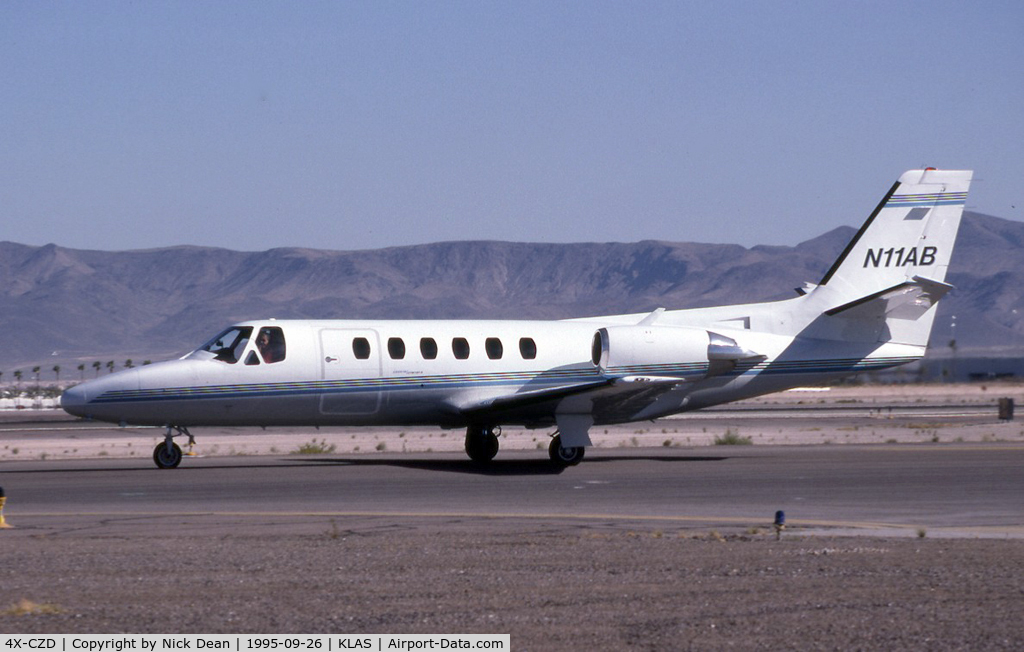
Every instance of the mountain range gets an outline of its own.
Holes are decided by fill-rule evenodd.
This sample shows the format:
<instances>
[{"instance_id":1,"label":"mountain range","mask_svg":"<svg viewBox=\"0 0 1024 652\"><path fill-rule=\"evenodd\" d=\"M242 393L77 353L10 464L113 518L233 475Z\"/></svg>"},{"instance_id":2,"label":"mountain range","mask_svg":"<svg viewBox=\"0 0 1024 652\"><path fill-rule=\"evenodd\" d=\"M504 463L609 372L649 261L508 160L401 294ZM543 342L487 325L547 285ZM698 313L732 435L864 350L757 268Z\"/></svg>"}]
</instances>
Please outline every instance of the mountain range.
<instances>
[{"instance_id":1,"label":"mountain range","mask_svg":"<svg viewBox=\"0 0 1024 652\"><path fill-rule=\"evenodd\" d=\"M233 321L263 318L546 318L555 319L790 298L805 281L817 282L856 231L850 227L840 227L792 247L665 242L552 244L483 241L442 243L361 251L337 251L291 248L252 252L192 246L130 251L96 251L0 242L0 371L61 365L66 369L100 360L160 360L187 353ZM985 349L996 353L1017 347L1024 324L1024 224L966 211L947 280L958 288L942 302L931 342L938 353L955 337L958 349Z\"/></svg>"}]
</instances>

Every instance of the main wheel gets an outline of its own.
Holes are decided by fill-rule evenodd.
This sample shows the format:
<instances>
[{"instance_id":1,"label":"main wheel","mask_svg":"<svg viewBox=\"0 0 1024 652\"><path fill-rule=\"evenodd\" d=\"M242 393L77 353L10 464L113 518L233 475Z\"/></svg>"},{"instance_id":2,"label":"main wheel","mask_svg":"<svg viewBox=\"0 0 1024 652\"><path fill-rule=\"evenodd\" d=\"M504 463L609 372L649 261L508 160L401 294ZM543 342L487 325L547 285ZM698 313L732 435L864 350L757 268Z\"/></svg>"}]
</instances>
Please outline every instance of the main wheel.
<instances>
[{"instance_id":1,"label":"main wheel","mask_svg":"<svg viewBox=\"0 0 1024 652\"><path fill-rule=\"evenodd\" d=\"M483 429L470 427L467 431L465 446L466 452L469 457L473 462L480 463L486 463L491 461L496 455L499 449L499 441L497 436L491 428Z\"/></svg>"},{"instance_id":2,"label":"main wheel","mask_svg":"<svg viewBox=\"0 0 1024 652\"><path fill-rule=\"evenodd\" d=\"M154 448L153 458L157 467L163 469L175 468L180 464L183 455L181 449L176 443L172 443L169 450L166 442L161 442Z\"/></svg>"},{"instance_id":3,"label":"main wheel","mask_svg":"<svg viewBox=\"0 0 1024 652\"><path fill-rule=\"evenodd\" d=\"M585 455L585 447L580 446L566 448L562 446L560 434L556 434L551 440L549 447L549 456L552 462L563 467L578 465L583 459Z\"/></svg>"}]
</instances>

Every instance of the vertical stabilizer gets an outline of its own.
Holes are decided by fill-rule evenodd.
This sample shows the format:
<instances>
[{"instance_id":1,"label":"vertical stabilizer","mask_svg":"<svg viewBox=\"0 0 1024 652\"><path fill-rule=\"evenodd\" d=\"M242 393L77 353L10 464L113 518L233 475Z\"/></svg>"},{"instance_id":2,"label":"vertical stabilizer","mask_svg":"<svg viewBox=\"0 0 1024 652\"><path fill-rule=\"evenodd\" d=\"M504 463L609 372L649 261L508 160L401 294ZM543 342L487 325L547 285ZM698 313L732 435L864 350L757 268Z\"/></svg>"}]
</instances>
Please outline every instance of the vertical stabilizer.
<instances>
[{"instance_id":1,"label":"vertical stabilizer","mask_svg":"<svg viewBox=\"0 0 1024 652\"><path fill-rule=\"evenodd\" d=\"M926 169L908 171L899 178L818 285L828 287L838 302L848 301L888 289L918 276L942 283L945 278L972 175L972 171Z\"/></svg>"},{"instance_id":2,"label":"vertical stabilizer","mask_svg":"<svg viewBox=\"0 0 1024 652\"><path fill-rule=\"evenodd\" d=\"M858 339L864 338L924 347L927 343L935 313L934 305L950 289L945 280L973 171L929 169L905 172L888 192L814 290L815 305L836 322L826 330L844 334L841 338Z\"/></svg>"}]
</instances>

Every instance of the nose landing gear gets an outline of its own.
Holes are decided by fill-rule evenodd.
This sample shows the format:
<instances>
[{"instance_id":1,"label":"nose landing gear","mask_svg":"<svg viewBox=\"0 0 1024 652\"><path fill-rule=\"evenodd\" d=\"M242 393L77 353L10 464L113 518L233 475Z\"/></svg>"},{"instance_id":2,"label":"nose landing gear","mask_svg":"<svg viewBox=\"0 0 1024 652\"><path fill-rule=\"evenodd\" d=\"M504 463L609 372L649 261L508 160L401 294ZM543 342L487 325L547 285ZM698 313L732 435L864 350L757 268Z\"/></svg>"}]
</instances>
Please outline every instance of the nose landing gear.
<instances>
[{"instance_id":1,"label":"nose landing gear","mask_svg":"<svg viewBox=\"0 0 1024 652\"><path fill-rule=\"evenodd\" d=\"M176 468L181 462L183 455L181 448L173 441L174 437L183 435L188 437L189 447L191 448L195 442L194 438L186 427L168 425L166 427L165 440L154 448L153 458L155 463L158 468L165 469ZM178 434L172 434L175 430Z\"/></svg>"}]
</instances>

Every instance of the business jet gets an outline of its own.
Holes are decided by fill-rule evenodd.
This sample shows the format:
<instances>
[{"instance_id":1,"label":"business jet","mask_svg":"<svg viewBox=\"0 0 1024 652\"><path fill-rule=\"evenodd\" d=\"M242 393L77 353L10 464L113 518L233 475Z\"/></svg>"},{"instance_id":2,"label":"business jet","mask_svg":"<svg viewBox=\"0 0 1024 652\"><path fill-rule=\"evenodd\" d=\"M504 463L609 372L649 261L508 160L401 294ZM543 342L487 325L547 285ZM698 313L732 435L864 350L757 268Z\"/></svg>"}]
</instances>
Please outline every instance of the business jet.
<instances>
[{"instance_id":1,"label":"business jet","mask_svg":"<svg viewBox=\"0 0 1024 652\"><path fill-rule=\"evenodd\" d=\"M928 168L902 174L818 284L806 283L794 298L772 302L551 321L447 320L253 320L232 325L181 359L125 370L69 388L60 399L64 410L79 417L123 424L166 427L165 439L154 448L154 463L161 469L178 467L183 453L174 439L183 436L194 442L189 429L202 426L431 426L466 429L465 450L471 460L483 464L496 457L501 425L554 429L549 448L551 462L564 468L582 461L592 426L646 420L811 384L824 384L853 373L885 369L920 359L925 353L938 302L952 288L945 279L972 173Z\"/></svg>"}]
</instances>

